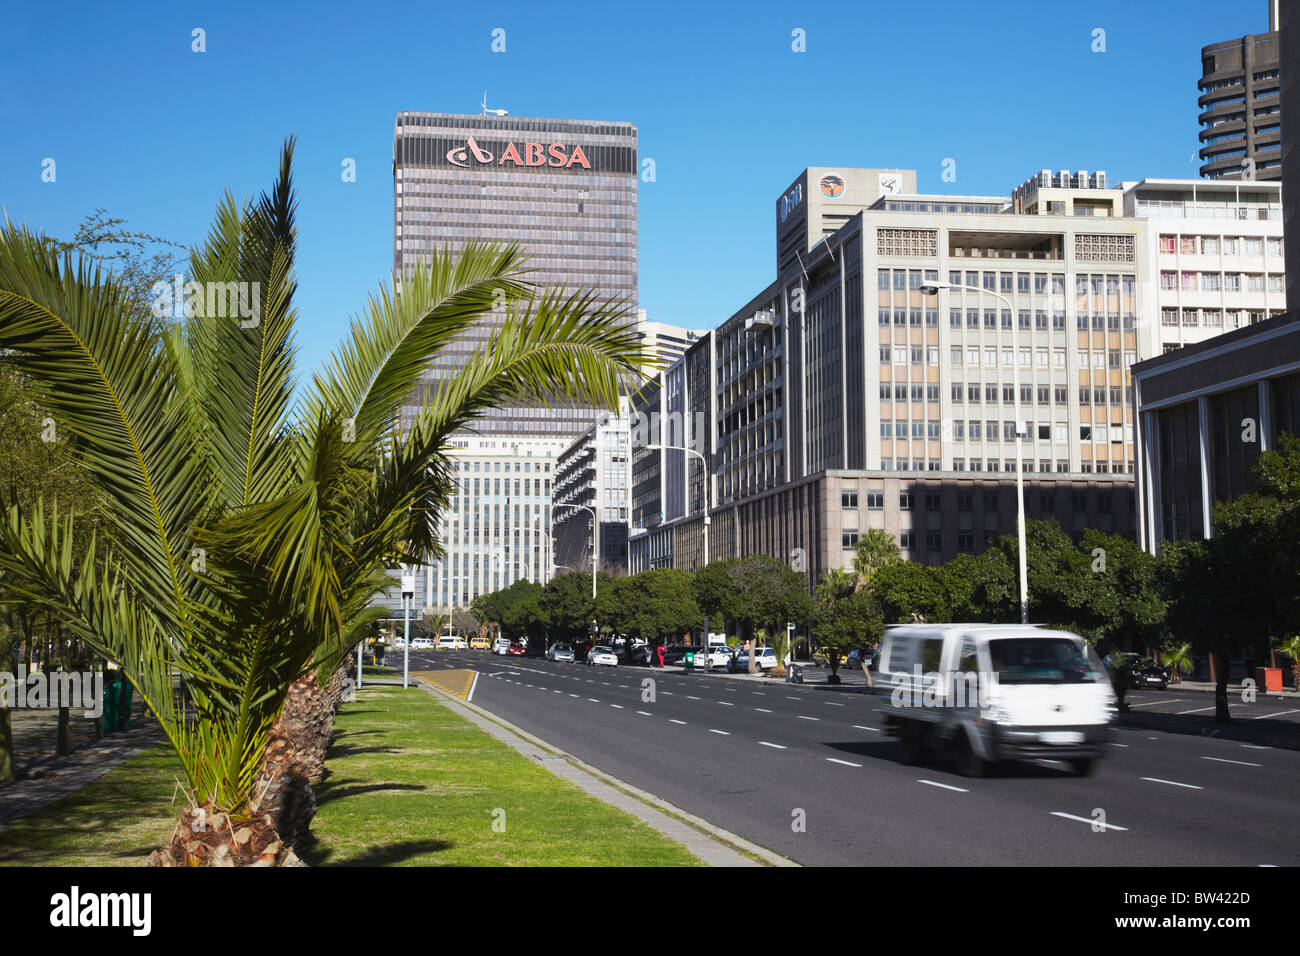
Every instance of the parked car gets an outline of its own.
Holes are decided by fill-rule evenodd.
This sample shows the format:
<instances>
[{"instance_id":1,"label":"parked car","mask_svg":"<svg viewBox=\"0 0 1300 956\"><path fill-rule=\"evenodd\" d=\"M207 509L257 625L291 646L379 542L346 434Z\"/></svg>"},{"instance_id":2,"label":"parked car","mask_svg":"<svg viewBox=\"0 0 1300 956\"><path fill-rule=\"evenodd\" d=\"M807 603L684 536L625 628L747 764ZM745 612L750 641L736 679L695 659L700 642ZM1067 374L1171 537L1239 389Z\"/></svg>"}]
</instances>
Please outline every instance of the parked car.
<instances>
[{"instance_id":1,"label":"parked car","mask_svg":"<svg viewBox=\"0 0 1300 956\"><path fill-rule=\"evenodd\" d=\"M1167 688L1170 678L1169 672L1153 662L1148 661L1134 666L1130 672L1129 681L1130 687L1155 687L1162 690Z\"/></svg>"},{"instance_id":2,"label":"parked car","mask_svg":"<svg viewBox=\"0 0 1300 956\"><path fill-rule=\"evenodd\" d=\"M575 662L575 657L572 646L566 643L556 643L551 646L546 655L547 659L559 662Z\"/></svg>"},{"instance_id":3,"label":"parked car","mask_svg":"<svg viewBox=\"0 0 1300 956\"><path fill-rule=\"evenodd\" d=\"M525 656L526 652L526 648L520 643L516 642L512 642L508 645L507 652L507 656Z\"/></svg>"},{"instance_id":4,"label":"parked car","mask_svg":"<svg viewBox=\"0 0 1300 956\"><path fill-rule=\"evenodd\" d=\"M443 635L438 637L437 642L437 649L442 650L458 650L467 649L468 645L464 638L456 635Z\"/></svg>"},{"instance_id":5,"label":"parked car","mask_svg":"<svg viewBox=\"0 0 1300 956\"><path fill-rule=\"evenodd\" d=\"M711 645L707 653L707 662L710 667L729 667L733 658L732 649L726 645L716 645Z\"/></svg>"},{"instance_id":6,"label":"parked car","mask_svg":"<svg viewBox=\"0 0 1300 956\"><path fill-rule=\"evenodd\" d=\"M1110 681L1094 649L1080 635L1034 625L942 624L891 626L881 644L878 680L887 734L900 738L902 762L916 763L932 750L948 751L961 774L979 777L997 762L1021 759L1053 759L1066 761L1076 775L1087 775L1104 752L1117 701Z\"/></svg>"},{"instance_id":7,"label":"parked car","mask_svg":"<svg viewBox=\"0 0 1300 956\"><path fill-rule=\"evenodd\" d=\"M433 639L425 637L413 638L411 642L411 650L432 650L436 648Z\"/></svg>"},{"instance_id":8,"label":"parked car","mask_svg":"<svg viewBox=\"0 0 1300 956\"><path fill-rule=\"evenodd\" d=\"M496 655L503 656L507 655L512 642L507 639L502 637L498 637L493 641L492 648L492 653Z\"/></svg>"},{"instance_id":9,"label":"parked car","mask_svg":"<svg viewBox=\"0 0 1300 956\"><path fill-rule=\"evenodd\" d=\"M812 662L821 666L829 666L831 656L833 652L826 648L819 648L813 652ZM847 665L850 660L850 653L838 652L839 660L837 667Z\"/></svg>"},{"instance_id":10,"label":"parked car","mask_svg":"<svg viewBox=\"0 0 1300 956\"><path fill-rule=\"evenodd\" d=\"M756 650L757 667L761 671L766 671L776 667L778 663L774 648L764 647ZM748 671L749 666L749 651L742 650L728 663L727 667L730 672Z\"/></svg>"},{"instance_id":11,"label":"parked car","mask_svg":"<svg viewBox=\"0 0 1300 956\"><path fill-rule=\"evenodd\" d=\"M469 648L473 650L489 650L492 644L486 636L475 636L469 639Z\"/></svg>"},{"instance_id":12,"label":"parked car","mask_svg":"<svg viewBox=\"0 0 1300 956\"><path fill-rule=\"evenodd\" d=\"M649 665L651 658L651 648L645 644L634 646L627 657L627 663L632 665L645 666Z\"/></svg>"},{"instance_id":13,"label":"parked car","mask_svg":"<svg viewBox=\"0 0 1300 956\"><path fill-rule=\"evenodd\" d=\"M618 666L618 658L610 647L601 645L593 646L589 651L587 657L587 664L593 666Z\"/></svg>"}]
</instances>

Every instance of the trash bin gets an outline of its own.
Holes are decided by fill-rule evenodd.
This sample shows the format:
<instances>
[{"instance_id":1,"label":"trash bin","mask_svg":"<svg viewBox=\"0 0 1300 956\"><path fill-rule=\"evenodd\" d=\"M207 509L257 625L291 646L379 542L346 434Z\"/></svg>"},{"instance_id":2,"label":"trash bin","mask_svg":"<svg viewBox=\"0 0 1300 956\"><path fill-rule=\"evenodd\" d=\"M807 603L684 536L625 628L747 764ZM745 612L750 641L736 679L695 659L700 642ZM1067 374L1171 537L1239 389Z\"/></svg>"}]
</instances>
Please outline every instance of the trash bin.
<instances>
[{"instance_id":1,"label":"trash bin","mask_svg":"<svg viewBox=\"0 0 1300 956\"><path fill-rule=\"evenodd\" d=\"M120 694L120 677L106 677L103 694L103 705L102 726L105 734L111 734L117 729L118 721L118 705Z\"/></svg>"},{"instance_id":2,"label":"trash bin","mask_svg":"<svg viewBox=\"0 0 1300 956\"><path fill-rule=\"evenodd\" d=\"M687 650L684 655L683 661L685 671L690 672L694 670L694 664L695 652L692 650Z\"/></svg>"},{"instance_id":3,"label":"trash bin","mask_svg":"<svg viewBox=\"0 0 1300 956\"><path fill-rule=\"evenodd\" d=\"M1256 684L1257 688L1267 693L1282 693L1282 668L1258 667L1256 671Z\"/></svg>"}]
</instances>

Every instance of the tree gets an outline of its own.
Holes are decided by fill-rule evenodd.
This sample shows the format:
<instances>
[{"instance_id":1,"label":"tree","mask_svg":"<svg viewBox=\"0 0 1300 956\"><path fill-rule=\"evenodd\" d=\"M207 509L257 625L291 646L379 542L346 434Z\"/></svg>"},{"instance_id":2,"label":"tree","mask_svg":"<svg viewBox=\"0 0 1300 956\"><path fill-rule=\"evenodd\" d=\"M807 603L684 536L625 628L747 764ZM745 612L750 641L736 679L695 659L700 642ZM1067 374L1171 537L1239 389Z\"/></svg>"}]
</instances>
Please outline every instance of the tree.
<instances>
[{"instance_id":1,"label":"tree","mask_svg":"<svg viewBox=\"0 0 1300 956\"><path fill-rule=\"evenodd\" d=\"M590 622L597 619L595 603L592 598L592 578L590 572L579 572L575 571L556 576L545 585L540 600L541 610L546 614L555 637L569 641L580 642L587 640ZM613 580L607 575L599 573L596 584L598 593L606 593Z\"/></svg>"},{"instance_id":2,"label":"tree","mask_svg":"<svg viewBox=\"0 0 1300 956\"><path fill-rule=\"evenodd\" d=\"M878 607L873 601L871 592L856 590L856 577L841 570L825 571L815 590L813 628L816 639L824 650L831 673L828 683L839 683L838 670L842 655L854 649L863 649L877 642L883 634L883 626Z\"/></svg>"},{"instance_id":3,"label":"tree","mask_svg":"<svg viewBox=\"0 0 1300 956\"><path fill-rule=\"evenodd\" d=\"M0 233L0 361L17 361L105 498L107 534L78 554L70 548L78 527L66 502L38 500L29 514L11 505L0 529L0 571L6 585L58 617L60 627L118 663L162 726L186 773L193 802L161 860L202 863L222 842L202 844L189 824L219 812L263 830L256 787L271 731L292 684L307 673L329 674L381 610L370 602L389 583L383 569L394 560L412 562L435 549L434 522L453 488L446 457L450 435L490 406L547 393L614 408L622 382L638 373L644 357L618 306L598 305L591 294L538 293L523 281L517 248L471 244L403 277L400 297L382 289L353 323L347 340L293 402L296 234L291 139L282 152L279 177L270 192L247 204L225 195L206 243L191 253L189 273L199 287L247 283L260 291L256 323L196 313L175 322L141 314L131 289L26 230L10 226ZM507 313L454 379L441 384L400 430L398 414L416 374L502 302ZM174 673L181 673L198 718L192 721L171 692Z\"/></svg>"},{"instance_id":4,"label":"tree","mask_svg":"<svg viewBox=\"0 0 1300 956\"><path fill-rule=\"evenodd\" d=\"M1099 644L1106 648L1148 651L1161 645L1167 635L1166 606L1158 587L1158 559L1138 546L1132 537L1089 529L1082 536L1081 550L1089 564L1090 579L1108 591L1098 599L1096 606L1101 609Z\"/></svg>"},{"instance_id":5,"label":"tree","mask_svg":"<svg viewBox=\"0 0 1300 956\"><path fill-rule=\"evenodd\" d=\"M854 563L858 579L857 586L860 590L868 587L875 572L888 565L901 560L901 551L893 536L887 532L880 529L870 529L857 540Z\"/></svg>"},{"instance_id":6,"label":"tree","mask_svg":"<svg viewBox=\"0 0 1300 956\"><path fill-rule=\"evenodd\" d=\"M917 562L898 561L881 568L872 578L870 592L881 619L887 623L936 622L949 621L951 617L947 588L942 571Z\"/></svg>"},{"instance_id":7,"label":"tree","mask_svg":"<svg viewBox=\"0 0 1300 956\"><path fill-rule=\"evenodd\" d=\"M646 642L654 647L685 632L698 633L702 625L702 612L693 595L691 574L682 570L670 569L656 569L613 580L610 588L600 596L598 616L617 632Z\"/></svg>"},{"instance_id":8,"label":"tree","mask_svg":"<svg viewBox=\"0 0 1300 956\"><path fill-rule=\"evenodd\" d=\"M1162 653L1163 663L1171 669L1171 682L1180 683L1182 679L1182 672L1191 668L1192 664L1192 646L1189 642L1167 646Z\"/></svg>"},{"instance_id":9,"label":"tree","mask_svg":"<svg viewBox=\"0 0 1300 956\"><path fill-rule=\"evenodd\" d=\"M1276 649L1281 653L1291 659L1292 663L1293 685L1300 690L1300 633L1289 637L1277 644Z\"/></svg>"}]
</instances>

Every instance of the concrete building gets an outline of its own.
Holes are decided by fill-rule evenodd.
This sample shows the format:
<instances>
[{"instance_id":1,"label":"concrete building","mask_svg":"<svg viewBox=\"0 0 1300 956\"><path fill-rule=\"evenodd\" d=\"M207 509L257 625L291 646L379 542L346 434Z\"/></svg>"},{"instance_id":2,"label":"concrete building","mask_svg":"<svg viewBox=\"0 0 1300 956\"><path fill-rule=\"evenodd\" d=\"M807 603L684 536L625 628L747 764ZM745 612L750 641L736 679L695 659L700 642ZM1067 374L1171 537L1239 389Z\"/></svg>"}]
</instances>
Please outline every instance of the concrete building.
<instances>
[{"instance_id":1,"label":"concrete building","mask_svg":"<svg viewBox=\"0 0 1300 956\"><path fill-rule=\"evenodd\" d=\"M1134 369L1136 410L1141 426L1137 496L1139 544L1154 554L1162 542L1213 535L1212 516L1214 502L1229 501L1254 487L1253 468L1261 452L1273 446L1282 431L1300 436L1300 314L1289 313L1138 364Z\"/></svg>"},{"instance_id":2,"label":"concrete building","mask_svg":"<svg viewBox=\"0 0 1300 956\"><path fill-rule=\"evenodd\" d=\"M707 330L689 330L665 323L648 320L645 309L638 309L637 314L637 327L643 346L665 367L683 356L689 346L707 334Z\"/></svg>"},{"instance_id":3,"label":"concrete building","mask_svg":"<svg viewBox=\"0 0 1300 956\"><path fill-rule=\"evenodd\" d=\"M1161 349L1167 352L1280 314L1286 309L1281 183L1237 181L1209 183L1196 179L1148 179L1123 185L1123 215L1149 219L1145 255L1159 273L1156 297Z\"/></svg>"},{"instance_id":4,"label":"concrete building","mask_svg":"<svg viewBox=\"0 0 1300 956\"><path fill-rule=\"evenodd\" d=\"M555 477L552 534L554 545L555 564L576 571L591 571L593 556L593 521L598 521L598 549L595 556L598 568L616 576L627 574L627 545L631 508L631 485L629 427L629 399L623 398L617 416L606 413L558 455Z\"/></svg>"},{"instance_id":5,"label":"concrete building","mask_svg":"<svg viewBox=\"0 0 1300 956\"><path fill-rule=\"evenodd\" d=\"M1282 174L1279 35L1279 0L1268 0L1268 31L1202 47L1202 73L1199 83L1201 176L1212 179L1279 180Z\"/></svg>"},{"instance_id":6,"label":"concrete building","mask_svg":"<svg viewBox=\"0 0 1300 956\"><path fill-rule=\"evenodd\" d=\"M1300 13L1293 2L1281 9L1280 27L1283 133L1283 179L1288 189L1283 197L1286 258L1289 268L1287 272L1287 309L1294 312L1300 312Z\"/></svg>"},{"instance_id":7,"label":"concrete building","mask_svg":"<svg viewBox=\"0 0 1300 956\"><path fill-rule=\"evenodd\" d=\"M393 147L394 203L394 272L399 278L440 249L457 249L471 241L518 242L532 271L526 278L541 287L592 288L605 301L622 301L631 313L637 301L637 127L627 123L486 115L403 112L396 117ZM556 401L549 407L496 408L484 414L478 431L573 438L595 420L594 409ZM413 403L442 376L455 374L491 330L487 324L462 338L443 354L414 392Z\"/></svg>"},{"instance_id":8,"label":"concrete building","mask_svg":"<svg viewBox=\"0 0 1300 956\"><path fill-rule=\"evenodd\" d=\"M440 519L439 535L445 554L429 561L422 571L426 605L445 608L467 606L477 597L503 588L521 579L543 583L552 573L549 535L556 459L569 443L561 439L462 434L453 439L452 464L458 487L450 506Z\"/></svg>"}]
</instances>

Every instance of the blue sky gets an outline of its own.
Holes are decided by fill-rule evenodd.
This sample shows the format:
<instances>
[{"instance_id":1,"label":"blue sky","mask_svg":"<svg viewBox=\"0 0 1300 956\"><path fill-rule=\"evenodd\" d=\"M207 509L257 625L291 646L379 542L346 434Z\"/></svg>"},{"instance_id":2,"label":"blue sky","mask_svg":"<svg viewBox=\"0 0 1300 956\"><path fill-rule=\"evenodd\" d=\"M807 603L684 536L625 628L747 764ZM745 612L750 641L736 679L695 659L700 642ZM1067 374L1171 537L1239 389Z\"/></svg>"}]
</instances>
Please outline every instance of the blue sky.
<instances>
[{"instance_id":1,"label":"blue sky","mask_svg":"<svg viewBox=\"0 0 1300 956\"><path fill-rule=\"evenodd\" d=\"M691 327L713 327L770 282L774 271L773 201L805 165L916 168L920 192L1003 194L1041 168L1106 169L1111 180L1194 175L1200 46L1267 29L1266 2L976 2L491 3L38 3L10 0L0 12L6 55L0 70L0 197L10 218L52 235L69 238L84 215L101 206L140 229L189 244L203 240L214 205L224 189L251 196L271 183L282 138L298 136L300 371L315 368L392 265L392 130L401 109L476 113L482 94L514 115L631 121L639 126L641 157L655 159L657 181L640 185L640 301L652 318ZM343 159L356 159L357 182L341 181ZM195 27L206 30L206 53L190 51ZM41 182L42 160L56 160L57 181ZM790 50L795 28L806 31L806 53ZM956 182L939 179L946 158L956 160ZM495 28L505 29L506 52L490 50ZM1095 29L1105 30L1105 52L1092 52Z\"/></svg>"}]
</instances>

